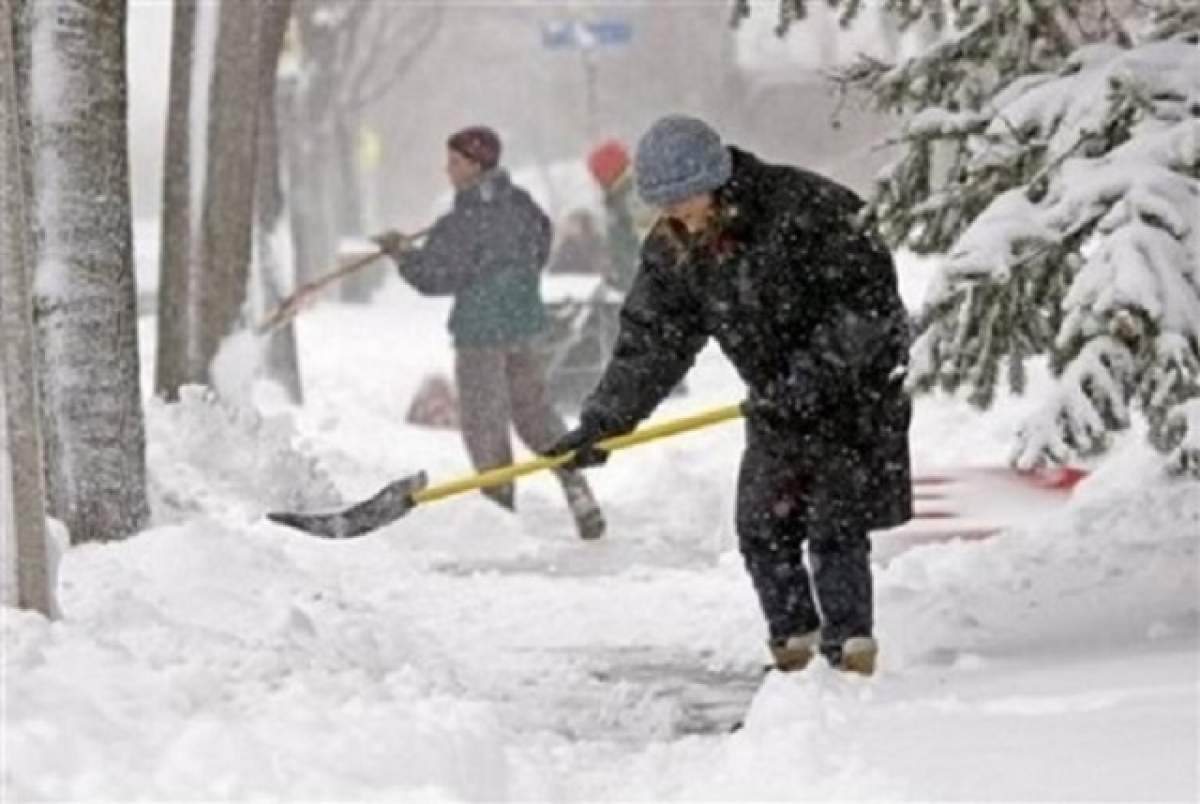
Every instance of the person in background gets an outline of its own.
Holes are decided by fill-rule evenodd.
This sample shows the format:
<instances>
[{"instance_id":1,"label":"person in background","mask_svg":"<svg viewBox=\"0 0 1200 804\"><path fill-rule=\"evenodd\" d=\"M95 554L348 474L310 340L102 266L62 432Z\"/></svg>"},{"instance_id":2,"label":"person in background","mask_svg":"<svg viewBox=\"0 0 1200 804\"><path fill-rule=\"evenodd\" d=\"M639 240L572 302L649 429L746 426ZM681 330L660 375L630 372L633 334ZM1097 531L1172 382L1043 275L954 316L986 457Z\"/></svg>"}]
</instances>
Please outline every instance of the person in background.
<instances>
[{"instance_id":1,"label":"person in background","mask_svg":"<svg viewBox=\"0 0 1200 804\"><path fill-rule=\"evenodd\" d=\"M476 469L480 471L512 463L510 422L530 450L541 452L560 439L567 428L547 398L541 366L532 344L547 325L540 289L540 276L548 257L552 235L550 221L525 190L514 185L500 164L501 140L492 129L473 125L448 137L446 171L455 192L453 209L437 220L419 249L403 234L391 230L372 239L395 260L401 277L423 294L455 297L448 324L454 343L456 380L459 392L461 428L468 453ZM604 533L605 519L583 475L573 468L556 471L582 539L597 539ZM484 489L484 494L508 510L515 510L515 486L511 484Z\"/></svg>"},{"instance_id":2,"label":"person in background","mask_svg":"<svg viewBox=\"0 0 1200 804\"><path fill-rule=\"evenodd\" d=\"M553 274L575 274L605 276L609 273L608 248L604 238L598 230L594 214L585 209L577 209L568 214L565 221L565 231L548 264L547 272Z\"/></svg>"},{"instance_id":3,"label":"person in background","mask_svg":"<svg viewBox=\"0 0 1200 804\"><path fill-rule=\"evenodd\" d=\"M708 337L714 337L747 386L746 445L739 476L736 521L740 549L764 614L776 668L802 670L819 652L835 668L870 675L876 665L869 531L901 524L913 516L908 438L911 404L903 386L910 335L891 254L856 221L862 202L850 189L803 169L766 163L744 150L725 146L717 132L696 117L667 116L655 123L638 143L635 170L639 195L663 213L642 248L639 271L620 314L620 332L601 380L583 404L578 426L557 442L548 455L573 453L570 466L603 464L608 454L594 445L604 438L630 431L651 412L688 370Z\"/></svg>"},{"instance_id":4,"label":"person in background","mask_svg":"<svg viewBox=\"0 0 1200 804\"><path fill-rule=\"evenodd\" d=\"M618 140L606 140L592 150L587 159L589 171L603 192L607 218L606 230L610 259L610 269L606 277L607 284L620 293L622 298L629 292L638 268L642 241L653 225L657 214L653 208L643 203L635 191L634 174L627 149Z\"/></svg>"}]
</instances>

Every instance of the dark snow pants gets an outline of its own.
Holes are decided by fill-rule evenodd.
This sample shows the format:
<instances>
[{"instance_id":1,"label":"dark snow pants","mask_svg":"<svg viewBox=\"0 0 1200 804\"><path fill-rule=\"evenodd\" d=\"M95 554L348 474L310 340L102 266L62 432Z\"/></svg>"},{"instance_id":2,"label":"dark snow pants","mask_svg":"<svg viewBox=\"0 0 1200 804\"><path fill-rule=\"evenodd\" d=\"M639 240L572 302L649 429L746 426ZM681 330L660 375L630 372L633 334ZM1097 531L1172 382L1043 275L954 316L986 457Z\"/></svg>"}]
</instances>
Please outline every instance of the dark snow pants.
<instances>
[{"instance_id":1,"label":"dark snow pants","mask_svg":"<svg viewBox=\"0 0 1200 804\"><path fill-rule=\"evenodd\" d=\"M525 342L491 347L460 347L456 349L456 379L459 392L461 427L466 447L475 468L480 471L511 463L513 457L509 431L510 422L525 445L536 454L546 450L565 433L565 424L551 404L544 383L542 365L532 347ZM511 508L514 494L512 484L483 491L488 496Z\"/></svg>"},{"instance_id":2,"label":"dark snow pants","mask_svg":"<svg viewBox=\"0 0 1200 804\"><path fill-rule=\"evenodd\" d=\"M847 638L872 635L872 580L869 560L870 542L861 515L825 498L813 488L817 485L791 462L750 443L743 457L739 478L736 521L740 549L766 619L771 640L777 642L821 628L823 653L835 655ZM809 556L805 563L805 545Z\"/></svg>"}]
</instances>

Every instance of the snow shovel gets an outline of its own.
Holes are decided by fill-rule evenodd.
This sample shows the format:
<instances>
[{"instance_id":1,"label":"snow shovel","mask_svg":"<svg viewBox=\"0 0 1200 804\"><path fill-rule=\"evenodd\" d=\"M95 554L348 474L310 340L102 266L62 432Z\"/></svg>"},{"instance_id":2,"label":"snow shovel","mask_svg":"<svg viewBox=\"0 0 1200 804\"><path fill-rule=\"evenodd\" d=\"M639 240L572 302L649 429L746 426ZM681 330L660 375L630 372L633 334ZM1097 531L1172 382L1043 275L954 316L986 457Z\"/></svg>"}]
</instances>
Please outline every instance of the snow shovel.
<instances>
[{"instance_id":1,"label":"snow shovel","mask_svg":"<svg viewBox=\"0 0 1200 804\"><path fill-rule=\"evenodd\" d=\"M503 484L522 476L561 466L569 461L574 452L557 456L536 458L470 475L435 486L428 486L426 473L422 472L391 482L373 496L341 511L322 513L271 512L266 515L269 520L324 538L341 539L358 537L396 521L417 505L473 490ZM619 450L740 417L742 413L741 405L735 404L648 426L627 434L601 440L596 446L608 451Z\"/></svg>"},{"instance_id":2,"label":"snow shovel","mask_svg":"<svg viewBox=\"0 0 1200 804\"><path fill-rule=\"evenodd\" d=\"M372 263L384 255L384 251L374 251L355 260L310 282L300 286L297 290L284 300L257 325L255 329L257 335L266 335L290 321L315 295L328 286ZM405 238L410 242L418 240L430 231L426 228Z\"/></svg>"}]
</instances>

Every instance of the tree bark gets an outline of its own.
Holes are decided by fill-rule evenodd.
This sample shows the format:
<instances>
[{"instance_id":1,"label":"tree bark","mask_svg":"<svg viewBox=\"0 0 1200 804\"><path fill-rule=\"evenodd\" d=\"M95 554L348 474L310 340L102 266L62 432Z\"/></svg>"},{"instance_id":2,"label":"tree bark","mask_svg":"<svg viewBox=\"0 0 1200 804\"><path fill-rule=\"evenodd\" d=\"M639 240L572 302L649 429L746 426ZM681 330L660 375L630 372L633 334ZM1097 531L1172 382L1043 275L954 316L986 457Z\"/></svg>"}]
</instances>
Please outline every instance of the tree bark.
<instances>
[{"instance_id":1,"label":"tree bark","mask_svg":"<svg viewBox=\"0 0 1200 804\"><path fill-rule=\"evenodd\" d=\"M7 594L3 604L32 609L50 617L54 611L53 592L48 583L47 535L32 311L28 280L29 262L26 247L28 186L21 168L20 125L12 22L14 18L8 0L0 0L0 348L0 491L0 539L3 547Z\"/></svg>"},{"instance_id":2,"label":"tree bark","mask_svg":"<svg viewBox=\"0 0 1200 804\"><path fill-rule=\"evenodd\" d=\"M141 528L148 518L145 477L145 435L140 393L129 179L125 61L126 0L77 0L71 3L29 3L30 89L34 161L37 246L33 290L39 349L39 383L43 401L43 428L49 510L66 524L74 542L121 538Z\"/></svg>"},{"instance_id":3,"label":"tree bark","mask_svg":"<svg viewBox=\"0 0 1200 804\"><path fill-rule=\"evenodd\" d=\"M192 251L191 166L190 115L196 24L196 0L174 0L168 103L164 155L163 188L160 235L160 275L157 322L157 346L155 370L155 394L173 402L178 399L179 388L188 381L189 328L192 317L189 288L193 268Z\"/></svg>"},{"instance_id":4,"label":"tree bark","mask_svg":"<svg viewBox=\"0 0 1200 804\"><path fill-rule=\"evenodd\" d=\"M340 166L338 162L331 113L336 106L337 66L341 29L346 20L330 25L329 15L340 10L337 4L309 1L297 5L297 28L303 60L303 81L293 84L286 96L290 103L288 133L290 197L295 255L299 280L306 283L335 268L339 235L338 195Z\"/></svg>"},{"instance_id":5,"label":"tree bark","mask_svg":"<svg viewBox=\"0 0 1200 804\"><path fill-rule=\"evenodd\" d=\"M259 82L259 115L257 167L257 251L265 306L270 310L283 299L287 287L283 269L275 245L275 235L286 223L284 215L285 207L280 163L281 155L276 90L279 59L282 52L285 32L292 12L292 0L277 0L263 6L263 24ZM294 403L302 405L303 397L293 321L271 334L267 349L267 372L285 391Z\"/></svg>"},{"instance_id":6,"label":"tree bark","mask_svg":"<svg viewBox=\"0 0 1200 804\"><path fill-rule=\"evenodd\" d=\"M233 1L220 4L213 76L208 100L210 109L205 170L206 177L200 231L200 283L197 292L198 364L194 368L201 371L211 384L209 369L223 339L234 330L246 299L251 259L255 193L258 93L254 90L259 73L260 9L256 3Z\"/></svg>"},{"instance_id":7,"label":"tree bark","mask_svg":"<svg viewBox=\"0 0 1200 804\"><path fill-rule=\"evenodd\" d=\"M330 217L327 213L328 203L319 133L314 130L305 109L308 95L300 86L299 80L290 79L281 95L280 109L283 113L281 132L288 179L290 219L297 281L301 283L312 281L331 269L335 254Z\"/></svg>"}]
</instances>

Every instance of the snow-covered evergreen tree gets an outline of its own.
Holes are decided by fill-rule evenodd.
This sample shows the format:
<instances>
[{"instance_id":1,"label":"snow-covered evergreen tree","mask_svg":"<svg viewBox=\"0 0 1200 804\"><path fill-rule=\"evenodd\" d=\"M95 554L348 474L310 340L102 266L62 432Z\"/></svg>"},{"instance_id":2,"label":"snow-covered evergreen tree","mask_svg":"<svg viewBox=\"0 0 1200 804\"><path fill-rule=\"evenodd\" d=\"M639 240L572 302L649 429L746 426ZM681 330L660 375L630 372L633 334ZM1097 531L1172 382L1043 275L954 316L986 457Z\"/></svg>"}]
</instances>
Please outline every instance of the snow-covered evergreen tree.
<instances>
[{"instance_id":1,"label":"snow-covered evergreen tree","mask_svg":"<svg viewBox=\"0 0 1200 804\"><path fill-rule=\"evenodd\" d=\"M972 403L987 407L1002 374L1014 390L1023 391L1025 359L1045 354L1057 380L1055 390L1021 431L1013 460L1022 467L1096 454L1141 410L1153 444L1167 456L1171 470L1200 476L1200 0L1096 3L1089 0L887 0L882 7L905 23L931 22L942 34L930 50L897 65L864 59L838 79L870 90L881 107L906 114L897 157L880 175L865 215L894 244L948 256L920 317L909 382L914 389L966 390ZM803 0L784 0L780 29L803 16ZM867 7L860 0L838 3L849 21Z\"/></svg>"}]
</instances>

